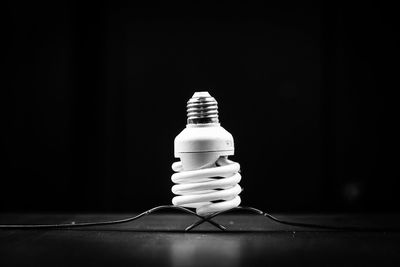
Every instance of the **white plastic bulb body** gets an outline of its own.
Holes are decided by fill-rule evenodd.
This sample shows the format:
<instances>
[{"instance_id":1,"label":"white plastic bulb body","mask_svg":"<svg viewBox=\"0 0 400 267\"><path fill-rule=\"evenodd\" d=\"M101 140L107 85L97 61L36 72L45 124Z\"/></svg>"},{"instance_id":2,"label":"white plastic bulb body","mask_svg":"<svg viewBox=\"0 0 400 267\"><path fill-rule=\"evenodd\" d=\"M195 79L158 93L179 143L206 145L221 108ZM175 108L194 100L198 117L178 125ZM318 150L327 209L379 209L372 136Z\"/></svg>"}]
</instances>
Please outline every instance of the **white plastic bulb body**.
<instances>
[{"instance_id":1,"label":"white plastic bulb body","mask_svg":"<svg viewBox=\"0 0 400 267\"><path fill-rule=\"evenodd\" d=\"M239 195L242 190L239 184L241 178L239 164L228 159L228 156L234 155L234 141L232 135L222 127L220 126L217 115L207 120L207 115L214 114L211 108L205 104L207 99L211 99L216 107L212 108L217 111L216 101L206 92L199 92L194 94L188 103L188 123L185 129L175 138L174 145L175 157L180 158L180 162L176 162L172 165L172 169L176 172L171 177L173 184L172 191L176 196L171 200L174 205L192 208L195 208L198 215L205 216L217 212L231 209L240 205L241 200ZM201 123L196 123L195 117L189 103L194 99L201 103L196 108L195 114Z\"/></svg>"}]
</instances>

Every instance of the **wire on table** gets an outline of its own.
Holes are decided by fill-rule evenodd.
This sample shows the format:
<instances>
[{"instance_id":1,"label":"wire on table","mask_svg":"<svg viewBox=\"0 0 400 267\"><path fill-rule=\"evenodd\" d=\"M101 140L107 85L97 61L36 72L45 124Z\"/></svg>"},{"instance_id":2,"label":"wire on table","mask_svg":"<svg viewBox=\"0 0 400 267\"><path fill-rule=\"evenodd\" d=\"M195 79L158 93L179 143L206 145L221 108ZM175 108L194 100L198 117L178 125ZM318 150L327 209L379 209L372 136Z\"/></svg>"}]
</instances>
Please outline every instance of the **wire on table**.
<instances>
[{"instance_id":1,"label":"wire on table","mask_svg":"<svg viewBox=\"0 0 400 267\"><path fill-rule=\"evenodd\" d=\"M211 220L205 218L197 214L193 211L183 207L170 205L161 205L163 206L158 206L148 210L133 217L124 218L124 219L104 221L94 222L69 223L53 224L0 224L0 229L53 229L68 228L83 227L87 227L107 225L120 224L130 222L160 210L171 209L179 210L193 215L199 218L203 221L206 221L223 231L227 228Z\"/></svg>"}]
</instances>

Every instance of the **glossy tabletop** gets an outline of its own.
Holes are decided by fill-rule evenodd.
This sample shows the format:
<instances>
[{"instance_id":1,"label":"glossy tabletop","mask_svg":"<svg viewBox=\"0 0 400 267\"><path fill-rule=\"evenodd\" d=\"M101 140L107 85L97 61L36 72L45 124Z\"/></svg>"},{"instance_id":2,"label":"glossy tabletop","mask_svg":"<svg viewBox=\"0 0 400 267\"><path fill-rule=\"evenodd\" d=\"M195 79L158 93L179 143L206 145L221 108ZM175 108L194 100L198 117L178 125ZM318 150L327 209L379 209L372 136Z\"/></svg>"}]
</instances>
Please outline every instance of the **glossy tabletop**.
<instances>
[{"instance_id":1,"label":"glossy tabletop","mask_svg":"<svg viewBox=\"0 0 400 267\"><path fill-rule=\"evenodd\" d=\"M282 225L261 216L238 213L219 216L214 220L228 227L228 231L223 232L206 222L194 231L187 233L181 230L198 219L194 216L178 213L161 213L146 216L136 221L124 224L57 230L0 230L0 266L139 266L258 266L277 265L312 266L375 265L400 266L400 215L394 214L344 215L346 214L317 215L307 214L299 215L277 214L280 218L290 221L346 226L395 228L389 231L372 231L360 232L323 230ZM1 214L0 223L60 223L104 220L125 218L133 214Z\"/></svg>"}]
</instances>

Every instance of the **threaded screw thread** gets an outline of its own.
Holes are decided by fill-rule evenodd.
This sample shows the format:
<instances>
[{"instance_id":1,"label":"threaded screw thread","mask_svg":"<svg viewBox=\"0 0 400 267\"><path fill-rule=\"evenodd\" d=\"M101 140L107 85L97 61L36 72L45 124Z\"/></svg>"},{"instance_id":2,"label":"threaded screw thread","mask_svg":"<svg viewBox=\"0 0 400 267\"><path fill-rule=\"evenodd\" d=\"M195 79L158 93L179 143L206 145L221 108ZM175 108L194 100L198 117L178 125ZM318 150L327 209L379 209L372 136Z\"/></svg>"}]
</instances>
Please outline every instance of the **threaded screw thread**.
<instances>
[{"instance_id":1,"label":"threaded screw thread","mask_svg":"<svg viewBox=\"0 0 400 267\"><path fill-rule=\"evenodd\" d=\"M215 123L219 123L218 110L218 104L214 97L212 97L208 92L202 91L204 92L195 92L193 96L192 96L187 103L187 124L196 124Z\"/></svg>"}]
</instances>

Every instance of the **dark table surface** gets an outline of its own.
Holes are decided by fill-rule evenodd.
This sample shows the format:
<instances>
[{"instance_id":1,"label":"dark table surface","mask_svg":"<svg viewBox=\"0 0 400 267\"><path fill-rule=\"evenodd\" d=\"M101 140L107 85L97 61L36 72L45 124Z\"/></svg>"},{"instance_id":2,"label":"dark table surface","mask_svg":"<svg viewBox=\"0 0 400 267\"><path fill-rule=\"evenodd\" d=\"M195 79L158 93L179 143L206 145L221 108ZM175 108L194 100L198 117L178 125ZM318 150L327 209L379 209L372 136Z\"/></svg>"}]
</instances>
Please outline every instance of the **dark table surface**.
<instances>
[{"instance_id":1,"label":"dark table surface","mask_svg":"<svg viewBox=\"0 0 400 267\"><path fill-rule=\"evenodd\" d=\"M224 233L206 223L193 232L187 233L180 231L197 219L192 215L162 213L143 217L137 221L119 225L98 226L90 228L83 228L56 230L0 230L0 266L75 266L80 265L101 266L105 265L116 266L254 266L281 265L312 266L358 266L373 265L400 266L400 214L338 215L276 215L280 218L291 221L347 226L372 227L393 227L395 230L361 232L322 230L281 225L262 216L243 214L232 214L219 216L214 220L225 225L231 230ZM13 223L51 223L91 221L123 218L133 214L0 214L0 224Z\"/></svg>"}]
</instances>

